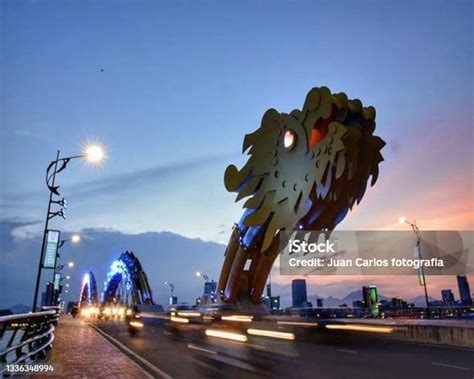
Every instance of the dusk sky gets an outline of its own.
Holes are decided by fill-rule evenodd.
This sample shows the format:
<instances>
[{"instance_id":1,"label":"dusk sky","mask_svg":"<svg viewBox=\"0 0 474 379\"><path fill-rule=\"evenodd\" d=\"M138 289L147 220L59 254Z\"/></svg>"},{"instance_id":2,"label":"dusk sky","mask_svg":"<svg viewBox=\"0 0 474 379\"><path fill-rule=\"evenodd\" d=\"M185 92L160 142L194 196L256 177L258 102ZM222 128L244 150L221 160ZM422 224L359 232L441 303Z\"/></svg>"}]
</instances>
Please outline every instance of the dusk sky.
<instances>
[{"instance_id":1,"label":"dusk sky","mask_svg":"<svg viewBox=\"0 0 474 379\"><path fill-rule=\"evenodd\" d=\"M334 92L344 92L377 109L377 134L387 141L377 186L368 190L362 202L338 227L342 229L400 229L397 219L402 215L416 220L421 229L474 229L473 42L472 1L402 1L391 4L373 1L188 2L142 1L2 1L0 5L0 201L1 219L8 233L0 235L0 255L11 257L8 267L2 262L2 292L16 269L37 264L41 235L48 194L44 182L45 169L59 148L64 155L75 155L89 142L101 142L107 151L107 160L98 168L75 160L58 178L62 193L68 200L67 221L53 221L51 226L75 233L85 228L113 230L125 234L168 231L182 236L225 244L243 209L223 187L223 172L230 162L240 167L246 158L240 154L244 135L258 128L262 115L271 106L285 113L302 106L307 92L314 86L327 86ZM321 293L345 295L354 281L358 287L362 278L327 278L309 278L314 286L328 286ZM35 240L38 247L19 261L14 261L16 244L23 246ZM455 277L433 279L433 292L445 285L455 289ZM421 294L413 276L414 287L400 287L400 294L410 296ZM93 251L108 262L117 256L116 251ZM33 277L25 278L23 292L34 288ZM76 267L77 273L87 270L86 261ZM274 277L275 282L283 285L291 279ZM382 289L386 279L373 278ZM190 289L184 297L197 297ZM153 267L148 268L148 275L153 277Z\"/></svg>"}]
</instances>

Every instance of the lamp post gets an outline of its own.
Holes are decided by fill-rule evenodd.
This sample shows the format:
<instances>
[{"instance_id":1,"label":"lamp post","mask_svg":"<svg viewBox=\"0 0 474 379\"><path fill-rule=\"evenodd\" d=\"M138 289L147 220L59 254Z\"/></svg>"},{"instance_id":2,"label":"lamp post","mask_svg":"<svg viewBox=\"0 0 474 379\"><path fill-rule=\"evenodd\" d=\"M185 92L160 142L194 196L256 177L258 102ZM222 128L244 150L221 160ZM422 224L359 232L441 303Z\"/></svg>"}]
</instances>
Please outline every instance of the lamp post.
<instances>
[{"instance_id":1,"label":"lamp post","mask_svg":"<svg viewBox=\"0 0 474 379\"><path fill-rule=\"evenodd\" d=\"M49 192L49 198L44 228L36 280L32 311L35 312L36 308L41 277L41 273L45 251L46 238L48 231L49 220L58 216L66 219L65 210L67 206L66 198L58 199L53 196L60 196L59 187L56 183L56 175L65 169L71 160L79 158L85 159L89 162L94 163L99 163L104 159L105 155L103 149L99 146L96 145L87 147L81 155L72 156L63 158L60 157L60 150L57 151L56 159L49 164L46 170L46 182ZM52 211L52 205L60 206L60 209Z\"/></svg>"},{"instance_id":2,"label":"lamp post","mask_svg":"<svg viewBox=\"0 0 474 379\"><path fill-rule=\"evenodd\" d=\"M173 296L174 291L175 287L173 283L168 282L164 282L165 285L169 287L171 296Z\"/></svg>"},{"instance_id":3,"label":"lamp post","mask_svg":"<svg viewBox=\"0 0 474 379\"><path fill-rule=\"evenodd\" d=\"M198 277L202 277L206 282L209 282L209 277L206 273L198 272L200 271L196 272L196 276Z\"/></svg>"},{"instance_id":4,"label":"lamp post","mask_svg":"<svg viewBox=\"0 0 474 379\"><path fill-rule=\"evenodd\" d=\"M60 241L58 245L58 248L57 259L61 258L61 256L59 253L59 249L61 249L65 243L70 241L71 242L74 244L76 244L80 242L80 235L76 234L73 234L70 238L63 240ZM56 271L56 269L54 269L53 272L53 282L55 277Z\"/></svg>"},{"instance_id":5,"label":"lamp post","mask_svg":"<svg viewBox=\"0 0 474 379\"><path fill-rule=\"evenodd\" d=\"M416 258L422 259L421 244L421 238L420 231L414 219L413 222L408 221L405 217L399 217L399 223L404 224L408 224L412 229L416 236L416 243L415 247L416 251ZM420 283L424 288L425 299L427 311L427 317L430 318L430 307L425 276L424 270L424 266L422 264L419 269L419 277Z\"/></svg>"}]
</instances>

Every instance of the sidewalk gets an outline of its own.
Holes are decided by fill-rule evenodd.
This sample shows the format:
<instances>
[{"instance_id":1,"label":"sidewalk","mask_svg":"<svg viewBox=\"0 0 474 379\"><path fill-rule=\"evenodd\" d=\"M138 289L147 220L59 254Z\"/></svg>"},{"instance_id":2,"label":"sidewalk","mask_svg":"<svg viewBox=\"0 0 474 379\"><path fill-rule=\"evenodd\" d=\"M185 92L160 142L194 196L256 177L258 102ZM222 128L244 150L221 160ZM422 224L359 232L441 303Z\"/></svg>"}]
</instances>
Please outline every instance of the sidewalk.
<instances>
[{"instance_id":1,"label":"sidewalk","mask_svg":"<svg viewBox=\"0 0 474 379\"><path fill-rule=\"evenodd\" d=\"M139 368L137 364L130 359L91 327L84 322L78 319L74 319L69 316L62 316L55 332L55 338L51 355L46 363L54 365L54 373L43 377L92 378L143 378L148 375Z\"/></svg>"}]
</instances>

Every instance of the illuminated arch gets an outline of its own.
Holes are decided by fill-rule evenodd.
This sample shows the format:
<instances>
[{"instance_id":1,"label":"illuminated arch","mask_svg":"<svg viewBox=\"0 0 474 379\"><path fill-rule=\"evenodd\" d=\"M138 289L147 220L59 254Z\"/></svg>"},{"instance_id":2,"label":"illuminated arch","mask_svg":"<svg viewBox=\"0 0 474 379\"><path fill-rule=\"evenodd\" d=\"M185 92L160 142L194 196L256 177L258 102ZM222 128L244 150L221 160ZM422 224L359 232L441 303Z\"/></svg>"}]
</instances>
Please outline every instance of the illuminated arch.
<instances>
[{"instance_id":1,"label":"illuminated arch","mask_svg":"<svg viewBox=\"0 0 474 379\"><path fill-rule=\"evenodd\" d=\"M79 303L80 307L93 305L98 304L98 296L96 280L94 275L92 271L87 272L83 278L80 296Z\"/></svg>"},{"instance_id":2,"label":"illuminated arch","mask_svg":"<svg viewBox=\"0 0 474 379\"><path fill-rule=\"evenodd\" d=\"M125 251L118 259L113 262L109 270L104 286L104 290L102 294L102 302L105 304L115 303L130 304L154 304L152 296L152 292L146 275L140 262L133 252Z\"/></svg>"}]
</instances>

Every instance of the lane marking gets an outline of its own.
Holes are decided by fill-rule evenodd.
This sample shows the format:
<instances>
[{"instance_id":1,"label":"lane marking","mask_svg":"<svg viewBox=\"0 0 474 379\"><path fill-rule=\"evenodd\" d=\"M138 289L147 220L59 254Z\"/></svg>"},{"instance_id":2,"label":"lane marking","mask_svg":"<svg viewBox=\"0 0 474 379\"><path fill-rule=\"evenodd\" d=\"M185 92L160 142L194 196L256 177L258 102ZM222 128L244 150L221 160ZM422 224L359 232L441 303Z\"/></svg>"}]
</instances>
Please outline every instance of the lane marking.
<instances>
[{"instance_id":1,"label":"lane marking","mask_svg":"<svg viewBox=\"0 0 474 379\"><path fill-rule=\"evenodd\" d=\"M208 350L208 349L197 346L190 343L188 343L187 347L191 349L193 349L208 353L213 354L218 354L217 352L212 350Z\"/></svg>"},{"instance_id":2,"label":"lane marking","mask_svg":"<svg viewBox=\"0 0 474 379\"><path fill-rule=\"evenodd\" d=\"M347 349L336 349L341 352L353 354L357 354L358 352L358 351Z\"/></svg>"},{"instance_id":3,"label":"lane marking","mask_svg":"<svg viewBox=\"0 0 474 379\"><path fill-rule=\"evenodd\" d=\"M469 371L472 369L464 367L460 366L453 365L441 363L436 362L432 362L432 365L444 367L456 369L467 371Z\"/></svg>"},{"instance_id":4,"label":"lane marking","mask_svg":"<svg viewBox=\"0 0 474 379\"><path fill-rule=\"evenodd\" d=\"M218 369L195 358L191 356L186 355L185 358L188 359L196 364L197 364L208 369L212 371L219 372L219 370Z\"/></svg>"},{"instance_id":5,"label":"lane marking","mask_svg":"<svg viewBox=\"0 0 474 379\"><path fill-rule=\"evenodd\" d=\"M103 331L91 323L90 326L104 337L109 339L115 343L121 348L128 353L138 360L160 377L167 379L172 379L173 377L157 367L147 360L133 351L116 339L107 333ZM145 372L147 372L142 368L140 369ZM139 367L141 366L136 365Z\"/></svg>"}]
</instances>

